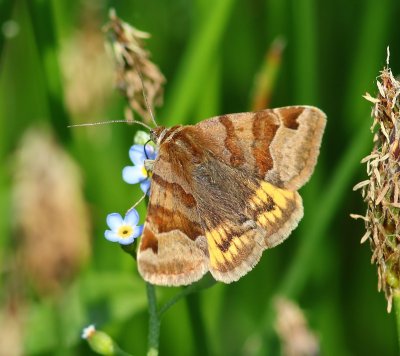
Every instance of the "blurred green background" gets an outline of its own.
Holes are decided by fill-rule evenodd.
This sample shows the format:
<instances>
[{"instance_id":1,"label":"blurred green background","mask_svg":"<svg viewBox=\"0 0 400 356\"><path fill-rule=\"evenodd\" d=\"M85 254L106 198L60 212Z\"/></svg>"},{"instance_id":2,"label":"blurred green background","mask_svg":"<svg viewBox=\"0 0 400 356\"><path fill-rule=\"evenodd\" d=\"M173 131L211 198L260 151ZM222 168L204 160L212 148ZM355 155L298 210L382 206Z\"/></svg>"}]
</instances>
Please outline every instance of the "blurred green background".
<instances>
[{"instance_id":1,"label":"blurred green background","mask_svg":"<svg viewBox=\"0 0 400 356\"><path fill-rule=\"evenodd\" d=\"M350 218L349 213L365 213L360 193L351 191L356 183L366 178L365 168L359 163L372 147L372 137L369 131L371 104L361 97L365 92L376 93L376 79L386 62L386 47L390 46L392 71L396 75L400 70L400 44L398 34L399 0L324 1L308 0L191 1L175 0L122 1L56 0L0 0L0 249L1 279L0 341L5 348L0 354L53 355L86 355L92 352L80 338L82 328L92 323L112 336L121 347L135 355L146 354L148 317L145 285L137 273L135 262L117 246L103 239L106 214L116 211L123 213L140 197L140 189L122 182L121 169L129 164L128 151L137 127L120 124L97 127L68 129L67 125L122 118L126 101L113 89L113 64L104 51L102 27L107 21L108 8L114 7L121 18L138 28L153 34L147 44L153 59L167 78L164 106L157 111L157 120L164 125L193 123L214 115L251 110L255 77L265 65L265 55L277 37L286 44L283 51L265 70L272 89L267 105L273 107L299 104L316 105L327 113L328 123L317 168L310 182L301 191L304 200L305 216L299 227L283 245L266 252L254 270L239 281L230 285L217 284L178 303L162 318L160 348L161 355L228 355L279 354L280 343L274 331L273 297L280 293L297 302L304 311L310 327L318 337L322 355L398 354L394 316L387 313L384 295L377 292L376 268L370 264L371 252L367 244L360 246L363 224ZM43 234L27 237L32 228L24 228L16 211L25 198L15 193L19 168L29 179L31 166L17 163L16 152L25 133L32 127L41 128L54 136L58 146L70 153L80 170L85 204L90 222L90 245L83 257L64 261L62 255L54 267L49 256L60 254L63 245L57 242L58 233L66 228L53 216L46 221L35 217L44 206L32 210L33 223ZM47 269L56 269L51 286L40 280L44 275L30 275L31 266L23 257L32 252ZM25 250L43 236L53 237L53 251ZM161 304L179 291L175 288L156 288ZM67 219L73 225L85 216L78 207ZM79 248L79 232L69 236ZM61 215L69 200L59 201ZM33 187L46 193L49 186ZM62 188L65 179L55 179ZM40 155L28 159L34 164ZM57 165L48 164L50 172Z\"/></svg>"}]
</instances>

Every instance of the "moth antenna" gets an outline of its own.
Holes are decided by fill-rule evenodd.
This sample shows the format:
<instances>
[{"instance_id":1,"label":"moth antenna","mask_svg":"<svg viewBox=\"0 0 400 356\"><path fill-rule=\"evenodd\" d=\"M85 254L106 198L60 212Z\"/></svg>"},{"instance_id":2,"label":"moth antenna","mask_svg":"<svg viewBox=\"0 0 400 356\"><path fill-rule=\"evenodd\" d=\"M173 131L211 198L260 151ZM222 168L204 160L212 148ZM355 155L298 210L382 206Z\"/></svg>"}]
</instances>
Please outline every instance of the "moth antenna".
<instances>
[{"instance_id":1,"label":"moth antenna","mask_svg":"<svg viewBox=\"0 0 400 356\"><path fill-rule=\"evenodd\" d=\"M159 126L157 123L153 114L153 112L148 102L147 96L145 92L144 82L143 79L141 71L138 69L137 69L140 79L142 88L142 92L145 103L145 104L150 115L151 119L153 123L156 127Z\"/></svg>"},{"instance_id":2,"label":"moth antenna","mask_svg":"<svg viewBox=\"0 0 400 356\"><path fill-rule=\"evenodd\" d=\"M151 127L140 121L132 120L134 121L128 120L112 120L108 121L105 121L92 123L88 123L71 125L67 126L68 128L79 127L92 126L103 125L113 123L132 123L141 125L147 129L147 130L151 131L152 129Z\"/></svg>"}]
</instances>

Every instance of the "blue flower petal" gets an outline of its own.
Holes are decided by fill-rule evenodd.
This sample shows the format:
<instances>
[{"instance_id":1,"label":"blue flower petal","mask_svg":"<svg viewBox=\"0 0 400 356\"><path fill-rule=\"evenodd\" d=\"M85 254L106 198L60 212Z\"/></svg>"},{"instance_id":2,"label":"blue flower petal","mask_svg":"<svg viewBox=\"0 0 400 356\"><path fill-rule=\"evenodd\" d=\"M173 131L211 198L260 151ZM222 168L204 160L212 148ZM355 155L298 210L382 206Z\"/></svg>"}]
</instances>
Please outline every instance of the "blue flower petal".
<instances>
[{"instance_id":1,"label":"blue flower petal","mask_svg":"<svg viewBox=\"0 0 400 356\"><path fill-rule=\"evenodd\" d=\"M144 147L146 147L147 159L154 160L155 160L155 159L157 155L157 154L154 147L152 145L148 144Z\"/></svg>"},{"instance_id":2,"label":"blue flower petal","mask_svg":"<svg viewBox=\"0 0 400 356\"><path fill-rule=\"evenodd\" d=\"M124 168L122 172L122 176L124 181L130 184L136 184L142 181L147 178L147 176L143 174L142 166L128 166Z\"/></svg>"},{"instance_id":3,"label":"blue flower petal","mask_svg":"<svg viewBox=\"0 0 400 356\"><path fill-rule=\"evenodd\" d=\"M129 156L134 165L138 165L143 166L146 157L143 145L134 145L130 148L129 152ZM148 152L148 150L145 151Z\"/></svg>"},{"instance_id":4,"label":"blue flower petal","mask_svg":"<svg viewBox=\"0 0 400 356\"><path fill-rule=\"evenodd\" d=\"M141 236L143 231L143 226L145 225L139 225L141 226L137 226L134 228L133 235L136 238Z\"/></svg>"},{"instance_id":5,"label":"blue flower petal","mask_svg":"<svg viewBox=\"0 0 400 356\"><path fill-rule=\"evenodd\" d=\"M135 236L132 234L131 236L123 238L119 238L118 242L123 245L127 245L132 243L135 239Z\"/></svg>"},{"instance_id":6,"label":"blue flower petal","mask_svg":"<svg viewBox=\"0 0 400 356\"><path fill-rule=\"evenodd\" d=\"M106 239L112 242L116 242L120 239L118 235L114 232L109 230L106 230L104 235Z\"/></svg>"},{"instance_id":7,"label":"blue flower petal","mask_svg":"<svg viewBox=\"0 0 400 356\"><path fill-rule=\"evenodd\" d=\"M119 244L126 245L130 244L134 241L137 236L135 236L135 232L137 231L138 227L134 227L134 230L132 234L128 237L121 237L116 233L112 231L108 230L105 231L105 235L104 235L107 240L111 242L118 242Z\"/></svg>"},{"instance_id":8,"label":"blue flower petal","mask_svg":"<svg viewBox=\"0 0 400 356\"><path fill-rule=\"evenodd\" d=\"M142 191L148 195L150 194L150 187L151 183L149 179L147 179L145 180L140 183L140 187Z\"/></svg>"},{"instance_id":9,"label":"blue flower petal","mask_svg":"<svg viewBox=\"0 0 400 356\"><path fill-rule=\"evenodd\" d=\"M133 226L133 225L137 225L139 221L139 215L136 209L132 209L128 211L124 219L124 221L125 223Z\"/></svg>"},{"instance_id":10,"label":"blue flower petal","mask_svg":"<svg viewBox=\"0 0 400 356\"><path fill-rule=\"evenodd\" d=\"M107 224L111 230L115 231L123 222L123 220L120 214L116 213L112 213L107 216Z\"/></svg>"}]
</instances>

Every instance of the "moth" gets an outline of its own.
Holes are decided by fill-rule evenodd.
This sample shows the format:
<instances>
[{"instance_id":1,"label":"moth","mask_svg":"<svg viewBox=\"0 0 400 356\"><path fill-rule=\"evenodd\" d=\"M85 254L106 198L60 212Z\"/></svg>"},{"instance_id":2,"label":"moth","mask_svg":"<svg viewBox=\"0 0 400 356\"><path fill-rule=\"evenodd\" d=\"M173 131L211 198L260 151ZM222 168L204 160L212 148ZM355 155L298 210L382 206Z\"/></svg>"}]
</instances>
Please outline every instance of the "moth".
<instances>
[{"instance_id":1,"label":"moth","mask_svg":"<svg viewBox=\"0 0 400 356\"><path fill-rule=\"evenodd\" d=\"M198 280L209 271L216 280L226 283L234 282L249 272L259 261L263 251L282 243L296 227L303 215L302 199L297 190L308 181L315 167L326 122L326 115L317 108L309 106L290 106L251 113L242 113L217 116L203 121L195 125L167 128L159 126L151 130L151 137L158 149L158 156L152 164L151 188L147 214L137 256L139 272L145 280L156 285L173 286L187 285Z\"/></svg>"}]
</instances>

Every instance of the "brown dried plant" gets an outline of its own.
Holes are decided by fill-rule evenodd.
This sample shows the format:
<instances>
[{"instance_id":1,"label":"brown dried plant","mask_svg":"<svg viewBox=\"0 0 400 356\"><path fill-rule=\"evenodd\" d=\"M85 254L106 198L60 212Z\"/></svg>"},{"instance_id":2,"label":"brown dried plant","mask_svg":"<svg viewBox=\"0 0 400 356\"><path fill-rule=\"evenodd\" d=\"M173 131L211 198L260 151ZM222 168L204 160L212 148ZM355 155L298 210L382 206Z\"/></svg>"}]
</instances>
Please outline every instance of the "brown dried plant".
<instances>
[{"instance_id":1,"label":"brown dried plant","mask_svg":"<svg viewBox=\"0 0 400 356\"><path fill-rule=\"evenodd\" d=\"M373 122L371 130L374 134L373 140L374 144L372 152L361 161L366 164L368 179L357 184L354 189L361 189L362 196L367 204L367 211L365 216L351 215L355 218L362 218L365 222L366 231L360 242L363 243L369 240L372 251L371 263L377 264L378 278L378 291L383 290L388 302L387 312L391 311L393 295L400 292L400 215L400 192L399 181L400 167L399 163L400 153L399 141L400 137L400 82L395 79L389 67L389 51L387 65L382 71L377 81L378 93L376 99L368 93L363 97L374 104L372 111Z\"/></svg>"},{"instance_id":2,"label":"brown dried plant","mask_svg":"<svg viewBox=\"0 0 400 356\"><path fill-rule=\"evenodd\" d=\"M146 123L150 123L151 114L147 107L147 103L152 113L155 106L161 106L163 102L163 86L166 80L157 66L149 60L150 53L144 49L144 41L150 37L150 34L140 31L118 18L114 10L111 10L109 15L110 21L106 24L104 28L110 39L110 46L116 66L116 86L128 100L129 110L126 110L126 120L133 120L133 110L137 112L143 119ZM146 96L147 100L144 97L142 90Z\"/></svg>"},{"instance_id":3,"label":"brown dried plant","mask_svg":"<svg viewBox=\"0 0 400 356\"><path fill-rule=\"evenodd\" d=\"M251 111L259 111L269 107L273 90L282 62L283 53L286 45L285 40L281 37L277 37L271 44L266 54L265 59L260 70L255 77L254 86L252 96Z\"/></svg>"},{"instance_id":4,"label":"brown dried plant","mask_svg":"<svg viewBox=\"0 0 400 356\"><path fill-rule=\"evenodd\" d=\"M304 356L319 355L319 344L318 339L314 333L310 330L306 319L302 310L294 303L286 298L280 297L275 302L275 306L277 313L277 318L275 324L275 328L282 343L282 355L289 356Z\"/></svg>"},{"instance_id":5,"label":"brown dried plant","mask_svg":"<svg viewBox=\"0 0 400 356\"><path fill-rule=\"evenodd\" d=\"M16 274L22 272L40 294L54 294L62 290L64 283L71 279L89 255L90 241L88 216L81 189L80 175L77 167L70 157L55 141L46 131L36 130L29 130L23 137L15 159L15 167L13 193L13 201L18 261Z\"/></svg>"}]
</instances>

